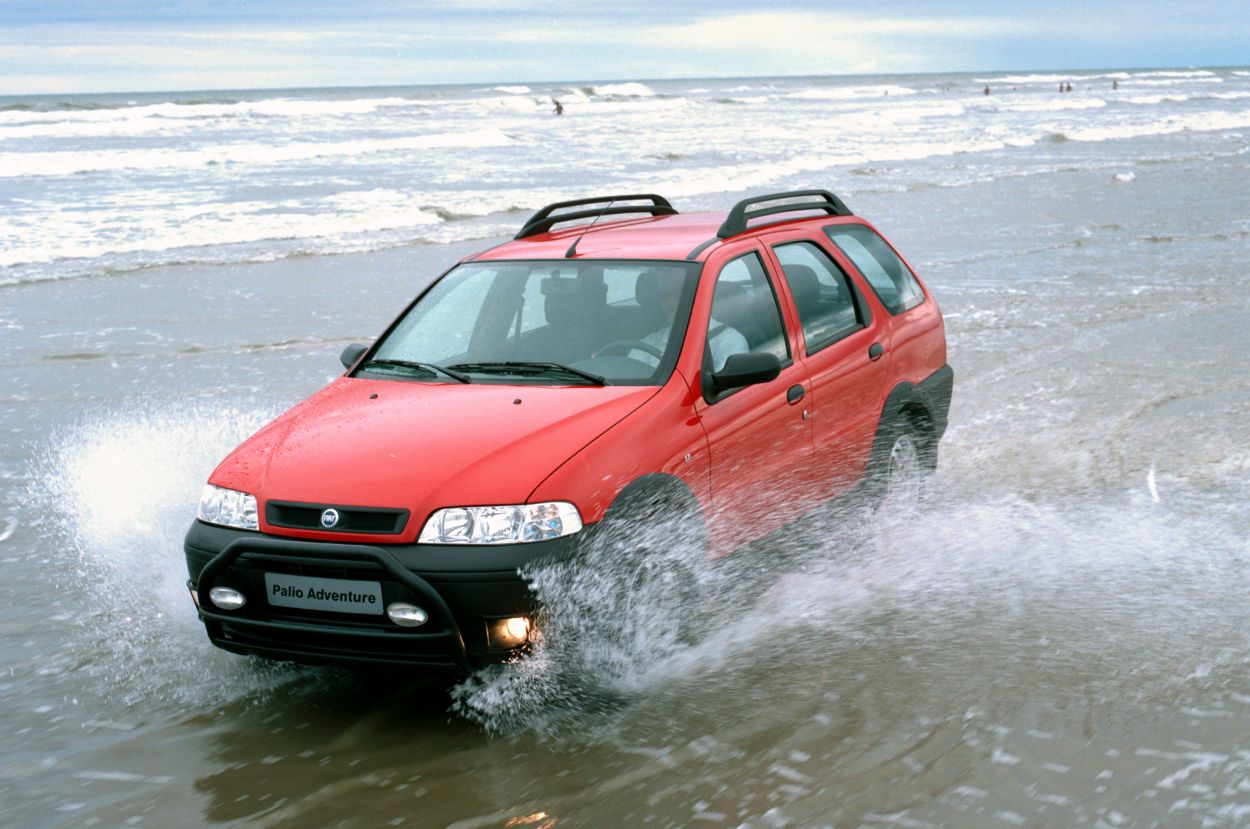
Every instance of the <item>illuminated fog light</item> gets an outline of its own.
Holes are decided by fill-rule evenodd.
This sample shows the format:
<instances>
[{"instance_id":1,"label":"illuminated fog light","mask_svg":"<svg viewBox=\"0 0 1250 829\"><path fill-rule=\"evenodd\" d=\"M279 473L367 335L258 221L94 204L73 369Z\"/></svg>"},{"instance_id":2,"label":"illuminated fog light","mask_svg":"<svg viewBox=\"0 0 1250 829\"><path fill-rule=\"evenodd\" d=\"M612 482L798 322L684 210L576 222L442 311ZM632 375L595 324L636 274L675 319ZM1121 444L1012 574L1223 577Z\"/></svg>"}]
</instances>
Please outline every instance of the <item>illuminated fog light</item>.
<instances>
[{"instance_id":1,"label":"illuminated fog light","mask_svg":"<svg viewBox=\"0 0 1250 829\"><path fill-rule=\"evenodd\" d=\"M518 647L524 644L530 639L531 629L531 623L529 618L521 616L490 621L488 628L490 646L497 649L502 648L510 649Z\"/></svg>"},{"instance_id":2,"label":"illuminated fog light","mask_svg":"<svg viewBox=\"0 0 1250 829\"><path fill-rule=\"evenodd\" d=\"M240 591L227 587L213 587L209 593L210 600L218 607L224 610L234 610L243 606L246 602L246 597Z\"/></svg>"},{"instance_id":3,"label":"illuminated fog light","mask_svg":"<svg viewBox=\"0 0 1250 829\"><path fill-rule=\"evenodd\" d=\"M387 605L386 612L389 619L397 625L405 627L415 627L424 624L428 619L428 614L422 609L414 605L403 602L395 602Z\"/></svg>"}]
</instances>

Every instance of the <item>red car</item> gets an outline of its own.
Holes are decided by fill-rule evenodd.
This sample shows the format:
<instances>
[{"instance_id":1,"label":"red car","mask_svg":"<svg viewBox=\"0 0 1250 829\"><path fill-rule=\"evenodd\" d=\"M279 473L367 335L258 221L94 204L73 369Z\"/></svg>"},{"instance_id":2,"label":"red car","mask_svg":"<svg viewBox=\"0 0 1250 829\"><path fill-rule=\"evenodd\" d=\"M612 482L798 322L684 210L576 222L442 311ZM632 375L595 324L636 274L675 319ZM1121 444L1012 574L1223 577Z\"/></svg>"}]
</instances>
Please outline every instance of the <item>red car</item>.
<instances>
[{"instance_id":1,"label":"red car","mask_svg":"<svg viewBox=\"0 0 1250 829\"><path fill-rule=\"evenodd\" d=\"M212 643L232 652L317 663L384 663L462 670L515 655L533 636L534 600L518 570L536 562L574 557L584 539L652 522L656 504L677 515L684 531L705 539L714 556L768 533L825 502L856 491L873 498L914 497L935 463L953 388L938 304L894 248L832 193L813 189L745 199L726 214L679 213L659 195L620 196L556 203L534 214L514 240L464 259L423 291L372 346L351 345L341 355L347 373L249 438L214 470L184 545L191 592Z\"/></svg>"}]
</instances>

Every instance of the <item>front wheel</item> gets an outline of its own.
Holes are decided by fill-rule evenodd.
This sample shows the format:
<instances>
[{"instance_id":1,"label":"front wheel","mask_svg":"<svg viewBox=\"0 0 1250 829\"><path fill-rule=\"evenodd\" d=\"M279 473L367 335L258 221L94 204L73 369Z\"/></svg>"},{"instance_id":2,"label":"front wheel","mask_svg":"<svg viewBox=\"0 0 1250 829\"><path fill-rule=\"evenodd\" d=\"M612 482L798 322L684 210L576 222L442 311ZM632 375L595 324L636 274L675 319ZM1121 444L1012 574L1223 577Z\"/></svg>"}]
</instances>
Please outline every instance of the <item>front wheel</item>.
<instances>
[{"instance_id":1,"label":"front wheel","mask_svg":"<svg viewBox=\"0 0 1250 829\"><path fill-rule=\"evenodd\" d=\"M708 568L706 532L701 511L693 498L669 491L634 495L612 509L603 523L604 543L612 550L610 568L618 573L613 600L609 604L619 608L619 618L629 637L656 644L666 640L687 645L697 639L700 627L702 582Z\"/></svg>"}]
</instances>

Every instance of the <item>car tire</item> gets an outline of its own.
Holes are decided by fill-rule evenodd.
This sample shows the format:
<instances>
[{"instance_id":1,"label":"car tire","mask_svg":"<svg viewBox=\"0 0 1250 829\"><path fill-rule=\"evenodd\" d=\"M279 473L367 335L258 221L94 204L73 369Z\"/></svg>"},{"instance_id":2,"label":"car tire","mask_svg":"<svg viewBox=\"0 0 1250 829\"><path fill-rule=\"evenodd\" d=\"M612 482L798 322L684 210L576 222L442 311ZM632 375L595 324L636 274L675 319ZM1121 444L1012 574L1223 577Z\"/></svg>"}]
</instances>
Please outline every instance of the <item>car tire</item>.
<instances>
[{"instance_id":1,"label":"car tire","mask_svg":"<svg viewBox=\"0 0 1250 829\"><path fill-rule=\"evenodd\" d=\"M693 496L671 488L629 494L611 510L604 522L605 541L615 549L624 572L619 587L619 606L628 624L640 630L659 623L676 643L690 644L699 638L702 593L700 576L708 561L706 534L702 513Z\"/></svg>"},{"instance_id":2,"label":"car tire","mask_svg":"<svg viewBox=\"0 0 1250 829\"><path fill-rule=\"evenodd\" d=\"M932 457L927 434L911 417L901 413L879 432L869 470L868 491L873 509L886 516L914 512L923 500L927 479L935 467L935 461Z\"/></svg>"}]
</instances>

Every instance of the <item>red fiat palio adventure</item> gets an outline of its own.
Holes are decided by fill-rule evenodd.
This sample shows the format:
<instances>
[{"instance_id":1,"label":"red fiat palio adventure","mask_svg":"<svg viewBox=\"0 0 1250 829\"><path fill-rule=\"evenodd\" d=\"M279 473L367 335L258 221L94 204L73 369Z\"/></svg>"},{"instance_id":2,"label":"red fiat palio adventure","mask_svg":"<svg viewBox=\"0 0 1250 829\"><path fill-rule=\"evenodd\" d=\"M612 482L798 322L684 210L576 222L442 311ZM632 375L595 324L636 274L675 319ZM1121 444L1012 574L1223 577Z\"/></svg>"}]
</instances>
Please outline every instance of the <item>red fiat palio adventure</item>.
<instances>
[{"instance_id":1,"label":"red fiat palio adventure","mask_svg":"<svg viewBox=\"0 0 1250 829\"><path fill-rule=\"evenodd\" d=\"M656 195L615 196L556 203L537 212L512 241L465 259L424 290L372 346L350 345L341 355L347 373L243 442L212 474L184 546L192 595L212 643L232 652L315 663L410 665L458 671L515 656L534 635L535 600L519 571L537 562L570 560L586 538L627 528L661 503L716 556L771 532L826 501L856 492L871 498L914 497L936 463L938 442L946 427L953 379L939 306L893 247L830 191L810 190L747 198L725 214L682 214Z\"/></svg>"}]
</instances>

